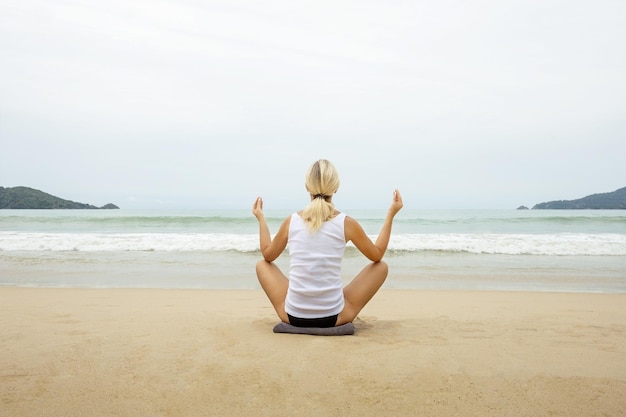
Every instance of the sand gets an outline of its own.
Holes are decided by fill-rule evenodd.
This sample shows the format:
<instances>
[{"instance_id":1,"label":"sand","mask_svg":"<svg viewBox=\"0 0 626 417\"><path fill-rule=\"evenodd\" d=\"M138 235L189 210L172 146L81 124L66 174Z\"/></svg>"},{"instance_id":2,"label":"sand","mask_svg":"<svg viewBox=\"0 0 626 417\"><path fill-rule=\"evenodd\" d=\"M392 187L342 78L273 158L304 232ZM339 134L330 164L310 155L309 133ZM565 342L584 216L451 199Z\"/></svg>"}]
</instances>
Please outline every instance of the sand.
<instances>
[{"instance_id":1,"label":"sand","mask_svg":"<svg viewBox=\"0 0 626 417\"><path fill-rule=\"evenodd\" d=\"M271 327L278 321L261 290L218 291L206 290L112 289L56 289L0 287L0 416L431 416L626 416L626 294L578 294L491 292L380 291L355 322L357 335L336 337L274 334Z\"/></svg>"}]
</instances>

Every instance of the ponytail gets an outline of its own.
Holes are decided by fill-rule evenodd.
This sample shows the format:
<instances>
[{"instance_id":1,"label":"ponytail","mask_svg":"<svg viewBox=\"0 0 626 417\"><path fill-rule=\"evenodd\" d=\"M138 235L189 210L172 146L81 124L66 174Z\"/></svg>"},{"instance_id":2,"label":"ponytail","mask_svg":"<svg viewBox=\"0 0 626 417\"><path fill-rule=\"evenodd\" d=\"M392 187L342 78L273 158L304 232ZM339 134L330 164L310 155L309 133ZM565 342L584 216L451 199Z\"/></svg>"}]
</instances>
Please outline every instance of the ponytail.
<instances>
[{"instance_id":1,"label":"ponytail","mask_svg":"<svg viewBox=\"0 0 626 417\"><path fill-rule=\"evenodd\" d=\"M315 232L321 227L322 223L330 219L335 211L335 207L331 200L332 195L336 192L339 186L339 176L334 166L328 161L323 159L314 163L308 170L305 181L306 187L313 198L311 202L302 212L302 216L308 228L311 232Z\"/></svg>"}]
</instances>

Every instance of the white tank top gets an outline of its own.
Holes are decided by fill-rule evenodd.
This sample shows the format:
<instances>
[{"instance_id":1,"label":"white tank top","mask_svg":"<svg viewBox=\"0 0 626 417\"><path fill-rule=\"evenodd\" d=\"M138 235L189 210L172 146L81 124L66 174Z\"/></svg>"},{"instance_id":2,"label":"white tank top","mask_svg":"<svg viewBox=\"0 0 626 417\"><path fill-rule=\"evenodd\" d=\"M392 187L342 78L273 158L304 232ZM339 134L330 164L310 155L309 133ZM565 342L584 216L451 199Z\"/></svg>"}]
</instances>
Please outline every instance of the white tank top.
<instances>
[{"instance_id":1,"label":"white tank top","mask_svg":"<svg viewBox=\"0 0 626 417\"><path fill-rule=\"evenodd\" d=\"M285 305L285 309L288 314L301 318L317 318L330 316L340 313L344 306L343 287L341 277L341 263L346 245L344 227L346 214L342 213L323 223L318 231L311 233L306 226L305 221L295 212L291 217L289 229L288 245L290 257L289 284Z\"/></svg>"}]
</instances>

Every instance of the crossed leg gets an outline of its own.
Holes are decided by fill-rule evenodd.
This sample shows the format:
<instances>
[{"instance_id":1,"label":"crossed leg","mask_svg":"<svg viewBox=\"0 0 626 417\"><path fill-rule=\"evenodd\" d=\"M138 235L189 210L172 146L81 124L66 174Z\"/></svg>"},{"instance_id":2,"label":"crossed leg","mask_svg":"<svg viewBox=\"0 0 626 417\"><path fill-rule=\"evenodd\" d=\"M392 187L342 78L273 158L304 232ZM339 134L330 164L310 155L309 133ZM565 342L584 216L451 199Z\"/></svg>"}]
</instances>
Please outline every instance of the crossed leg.
<instances>
[{"instance_id":1,"label":"crossed leg","mask_svg":"<svg viewBox=\"0 0 626 417\"><path fill-rule=\"evenodd\" d=\"M345 306L338 316L337 325L340 325L351 322L357 317L360 312L382 286L388 275L388 266L384 261L368 264L344 289L344 294Z\"/></svg>"},{"instance_id":2,"label":"crossed leg","mask_svg":"<svg viewBox=\"0 0 626 417\"><path fill-rule=\"evenodd\" d=\"M289 319L285 310L285 303L288 287L288 279L277 266L273 263L262 260L256 264L256 271L259 282L274 308L280 320L286 323L289 323Z\"/></svg>"},{"instance_id":3,"label":"crossed leg","mask_svg":"<svg viewBox=\"0 0 626 417\"><path fill-rule=\"evenodd\" d=\"M388 274L388 266L384 261L368 264L344 289L344 298L345 304L344 308L340 313L337 320L337 325L340 325L352 322L380 288L386 279ZM259 282L274 308L281 321L289 323L289 319L285 310L285 302L288 286L288 279L276 265L267 261L261 260L256 264L256 271Z\"/></svg>"}]
</instances>

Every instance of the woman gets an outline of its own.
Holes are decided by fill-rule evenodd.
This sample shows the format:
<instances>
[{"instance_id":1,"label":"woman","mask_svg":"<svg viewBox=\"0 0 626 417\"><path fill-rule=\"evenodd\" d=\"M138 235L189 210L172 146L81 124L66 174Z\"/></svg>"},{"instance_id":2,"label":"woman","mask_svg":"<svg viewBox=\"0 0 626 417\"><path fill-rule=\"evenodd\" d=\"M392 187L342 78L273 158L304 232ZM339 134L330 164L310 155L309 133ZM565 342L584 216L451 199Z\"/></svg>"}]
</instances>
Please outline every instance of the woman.
<instances>
[{"instance_id":1,"label":"woman","mask_svg":"<svg viewBox=\"0 0 626 417\"><path fill-rule=\"evenodd\" d=\"M259 281L271 302L277 314L282 321L298 327L332 327L352 322L366 304L382 286L388 274L388 266L382 259L386 251L391 233L393 218L403 206L401 195L396 188L383 225L375 243L369 238L360 224L354 219L336 210L331 200L339 186L339 176L334 166L328 161L323 159L314 163L307 172L305 184L312 201L306 208L287 217L283 222L273 240L264 216L262 198L258 197L254 203L252 212L259 222L260 248L264 258L255 265ZM346 244L350 240L371 262L344 289L341 280L341 262ZM289 244L290 260L289 278L273 263L281 254Z\"/></svg>"}]
</instances>

